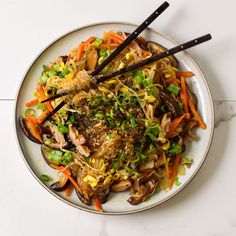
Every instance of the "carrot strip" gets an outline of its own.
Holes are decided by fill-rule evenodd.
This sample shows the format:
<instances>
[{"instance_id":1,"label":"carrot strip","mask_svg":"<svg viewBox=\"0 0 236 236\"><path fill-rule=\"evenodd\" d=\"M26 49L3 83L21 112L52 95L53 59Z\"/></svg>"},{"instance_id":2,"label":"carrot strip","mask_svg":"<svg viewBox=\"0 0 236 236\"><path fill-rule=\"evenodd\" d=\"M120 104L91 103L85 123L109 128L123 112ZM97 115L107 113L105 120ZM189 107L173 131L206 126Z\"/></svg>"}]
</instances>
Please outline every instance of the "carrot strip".
<instances>
[{"instance_id":1,"label":"carrot strip","mask_svg":"<svg viewBox=\"0 0 236 236\"><path fill-rule=\"evenodd\" d=\"M44 110L38 119L38 123L41 124L42 124L42 123L50 111L49 110L45 110L45 112Z\"/></svg>"},{"instance_id":2,"label":"carrot strip","mask_svg":"<svg viewBox=\"0 0 236 236\"><path fill-rule=\"evenodd\" d=\"M37 97L36 99L26 102L25 105L26 107L30 107L35 105L38 104L39 100Z\"/></svg>"},{"instance_id":3,"label":"carrot strip","mask_svg":"<svg viewBox=\"0 0 236 236\"><path fill-rule=\"evenodd\" d=\"M179 117L174 119L170 124L170 126L169 130L166 135L167 138L171 136L174 132L184 119L188 119L190 118L190 114L188 113L184 113L183 115Z\"/></svg>"},{"instance_id":4,"label":"carrot strip","mask_svg":"<svg viewBox=\"0 0 236 236\"><path fill-rule=\"evenodd\" d=\"M78 191L78 192L82 193L82 192L79 186L75 180L71 177L71 172L66 168L61 166L57 168L56 169L60 171L70 180L73 185Z\"/></svg>"},{"instance_id":5,"label":"carrot strip","mask_svg":"<svg viewBox=\"0 0 236 236\"><path fill-rule=\"evenodd\" d=\"M42 139L40 134L39 129L31 119L29 119L29 115L28 117L26 117L29 124L30 130L32 134L35 138L41 142L42 142Z\"/></svg>"},{"instance_id":6,"label":"carrot strip","mask_svg":"<svg viewBox=\"0 0 236 236\"><path fill-rule=\"evenodd\" d=\"M177 174L178 167L181 155L179 154L177 155L176 156L176 157L174 161L172 170L171 175L169 181L169 189L171 189L173 185L175 178Z\"/></svg>"},{"instance_id":7,"label":"carrot strip","mask_svg":"<svg viewBox=\"0 0 236 236\"><path fill-rule=\"evenodd\" d=\"M165 169L167 178L169 178L169 168L168 163L164 152L163 155L163 156L165 164Z\"/></svg>"},{"instance_id":8,"label":"carrot strip","mask_svg":"<svg viewBox=\"0 0 236 236\"><path fill-rule=\"evenodd\" d=\"M64 191L65 196L69 197L71 195L73 188L73 184L70 183Z\"/></svg>"},{"instance_id":9,"label":"carrot strip","mask_svg":"<svg viewBox=\"0 0 236 236\"><path fill-rule=\"evenodd\" d=\"M28 115L27 114L27 119L30 120L31 123L35 125L38 125L38 122L36 118L32 116Z\"/></svg>"},{"instance_id":10,"label":"carrot strip","mask_svg":"<svg viewBox=\"0 0 236 236\"><path fill-rule=\"evenodd\" d=\"M181 72L176 72L177 77L179 77L180 79L181 76L186 77L190 77L194 76L193 72L189 71L183 71Z\"/></svg>"},{"instance_id":11,"label":"carrot strip","mask_svg":"<svg viewBox=\"0 0 236 236\"><path fill-rule=\"evenodd\" d=\"M103 212L101 201L97 198L96 197L94 204L95 207L98 212Z\"/></svg>"},{"instance_id":12,"label":"carrot strip","mask_svg":"<svg viewBox=\"0 0 236 236\"><path fill-rule=\"evenodd\" d=\"M118 44L112 43L114 44L110 43L104 43L100 45L95 48L107 48L114 49L118 47L120 45Z\"/></svg>"},{"instance_id":13,"label":"carrot strip","mask_svg":"<svg viewBox=\"0 0 236 236\"><path fill-rule=\"evenodd\" d=\"M90 44L94 42L96 38L97 37L92 36L88 38L85 42L86 44Z\"/></svg>"},{"instance_id":14,"label":"carrot strip","mask_svg":"<svg viewBox=\"0 0 236 236\"><path fill-rule=\"evenodd\" d=\"M46 96L44 91L42 87L43 86L38 85L36 88L36 90L38 93L41 99L44 99Z\"/></svg>"},{"instance_id":15,"label":"carrot strip","mask_svg":"<svg viewBox=\"0 0 236 236\"><path fill-rule=\"evenodd\" d=\"M83 42L82 42L79 47L77 57L78 62L82 57L84 52L85 47L85 43Z\"/></svg>"},{"instance_id":16,"label":"carrot strip","mask_svg":"<svg viewBox=\"0 0 236 236\"><path fill-rule=\"evenodd\" d=\"M124 40L122 37L117 34L113 33L106 32L104 33L105 35L106 36L110 38L116 43L121 44Z\"/></svg>"},{"instance_id":17,"label":"carrot strip","mask_svg":"<svg viewBox=\"0 0 236 236\"><path fill-rule=\"evenodd\" d=\"M184 108L184 112L187 113L189 112L188 105L187 93L186 88L185 80L183 76L181 76L181 97L183 104Z\"/></svg>"},{"instance_id":18,"label":"carrot strip","mask_svg":"<svg viewBox=\"0 0 236 236\"><path fill-rule=\"evenodd\" d=\"M194 116L197 121L198 121L199 125L202 129L206 129L206 125L201 118L194 106L192 101L190 97L188 95L188 101L190 109Z\"/></svg>"}]
</instances>

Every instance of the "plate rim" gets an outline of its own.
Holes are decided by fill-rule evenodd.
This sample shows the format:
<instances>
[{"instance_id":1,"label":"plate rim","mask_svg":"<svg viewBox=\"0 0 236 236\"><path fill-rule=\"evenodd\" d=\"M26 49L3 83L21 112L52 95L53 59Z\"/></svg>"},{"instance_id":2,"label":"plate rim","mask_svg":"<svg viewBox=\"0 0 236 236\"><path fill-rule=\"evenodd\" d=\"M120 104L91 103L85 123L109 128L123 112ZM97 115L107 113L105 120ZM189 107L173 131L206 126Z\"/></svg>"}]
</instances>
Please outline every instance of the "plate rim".
<instances>
[{"instance_id":1,"label":"plate rim","mask_svg":"<svg viewBox=\"0 0 236 236\"><path fill-rule=\"evenodd\" d=\"M19 140L19 128L17 116L18 99L22 88L22 85L26 78L31 68L32 68L36 61L47 49L58 41L72 33L94 26L113 24L129 26L133 27L137 27L138 25L133 23L121 21L103 21L99 22L87 24L80 27L77 27L57 37L44 47L32 60L29 64L24 73L19 83L15 98L14 115L14 131L17 144L19 150L22 158L27 168L40 185L59 200L77 209L87 212L102 215L126 215L133 214L145 211L153 208L171 199L187 186L193 179L200 170L208 155L213 140L214 130L215 115L212 94L206 79L200 68L198 64L190 54L185 50L183 52L191 61L194 65L198 71L202 78L209 97L210 107L211 112L212 116L211 115L210 121L213 125L210 131L210 139L201 161L196 169L187 181L183 184L174 192L164 199L158 202L142 208L120 212L99 212L93 209L88 209L70 202L57 194L48 188L38 177L34 171L31 167L26 158L24 153L23 148ZM162 37L172 43L177 45L177 42L165 34L148 26L147 30L161 36Z\"/></svg>"}]
</instances>

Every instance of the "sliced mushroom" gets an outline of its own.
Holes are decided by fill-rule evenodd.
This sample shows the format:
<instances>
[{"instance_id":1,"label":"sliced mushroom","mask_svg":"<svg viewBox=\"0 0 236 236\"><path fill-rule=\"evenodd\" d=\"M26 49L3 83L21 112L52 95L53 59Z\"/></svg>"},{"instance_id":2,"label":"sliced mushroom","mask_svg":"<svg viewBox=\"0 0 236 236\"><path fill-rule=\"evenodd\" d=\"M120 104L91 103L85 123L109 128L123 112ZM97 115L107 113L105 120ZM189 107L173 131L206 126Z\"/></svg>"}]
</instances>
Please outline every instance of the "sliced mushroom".
<instances>
[{"instance_id":1,"label":"sliced mushroom","mask_svg":"<svg viewBox=\"0 0 236 236\"><path fill-rule=\"evenodd\" d=\"M86 157L88 157L90 155L90 151L88 147L85 145L84 145L86 141L83 135L79 134L77 129L76 129L71 125L69 125L69 136L71 140L76 147L80 154Z\"/></svg>"},{"instance_id":2,"label":"sliced mushroom","mask_svg":"<svg viewBox=\"0 0 236 236\"><path fill-rule=\"evenodd\" d=\"M88 52L87 53L87 60L86 64L87 70L94 70L97 64L98 58L98 54L96 49L94 48L90 48Z\"/></svg>"},{"instance_id":3,"label":"sliced mushroom","mask_svg":"<svg viewBox=\"0 0 236 236\"><path fill-rule=\"evenodd\" d=\"M179 115L179 107L178 103L174 98L169 96L169 95L162 91L160 91L160 97L166 104L170 109L174 116L174 117L178 117Z\"/></svg>"},{"instance_id":4,"label":"sliced mushroom","mask_svg":"<svg viewBox=\"0 0 236 236\"><path fill-rule=\"evenodd\" d=\"M55 138L55 139L57 143L57 145L58 143L60 147L65 147L67 146L67 142L65 140L64 135L60 132L58 130L57 126L52 124L51 123L50 128L52 133L54 138Z\"/></svg>"},{"instance_id":5,"label":"sliced mushroom","mask_svg":"<svg viewBox=\"0 0 236 236\"><path fill-rule=\"evenodd\" d=\"M198 122L195 120L190 120L180 135L183 137L187 137L190 141L192 141L196 139L196 135L192 132L192 129L198 125Z\"/></svg>"},{"instance_id":6,"label":"sliced mushroom","mask_svg":"<svg viewBox=\"0 0 236 236\"><path fill-rule=\"evenodd\" d=\"M20 116L19 119L19 123L21 127L24 134L32 141L39 144L42 143L37 139L36 139L30 131L30 129L28 127L26 119L24 117Z\"/></svg>"},{"instance_id":7,"label":"sliced mushroom","mask_svg":"<svg viewBox=\"0 0 236 236\"><path fill-rule=\"evenodd\" d=\"M103 204L107 201L107 200L110 193L110 188L106 188L102 189L101 188L97 189L94 193L95 199L99 199L102 205Z\"/></svg>"},{"instance_id":8,"label":"sliced mushroom","mask_svg":"<svg viewBox=\"0 0 236 236\"><path fill-rule=\"evenodd\" d=\"M158 180L156 175L154 171L150 171L148 172L138 180L136 180L133 188L131 188L131 196L128 200L129 203L133 205L136 205L144 201L150 196L153 194L156 189L158 185Z\"/></svg>"},{"instance_id":9,"label":"sliced mushroom","mask_svg":"<svg viewBox=\"0 0 236 236\"><path fill-rule=\"evenodd\" d=\"M59 172L58 175L58 181L52 184L50 187L51 188L55 191L59 192L65 190L68 185L70 181L69 182L68 177L66 177L63 173Z\"/></svg>"},{"instance_id":10,"label":"sliced mushroom","mask_svg":"<svg viewBox=\"0 0 236 236\"><path fill-rule=\"evenodd\" d=\"M112 185L111 190L113 192L120 192L124 191L128 189L132 186L132 181L129 179L125 180L122 180L118 182L116 182L116 183Z\"/></svg>"},{"instance_id":11,"label":"sliced mushroom","mask_svg":"<svg viewBox=\"0 0 236 236\"><path fill-rule=\"evenodd\" d=\"M140 171L142 171L152 169L154 168L154 163L155 165L154 160L148 160L148 161L141 164L140 167Z\"/></svg>"},{"instance_id":12,"label":"sliced mushroom","mask_svg":"<svg viewBox=\"0 0 236 236\"><path fill-rule=\"evenodd\" d=\"M147 48L151 51L153 55L160 54L162 52L167 50L166 48L159 44L149 41L147 43ZM167 57L171 60L171 64L172 66L177 68L179 63L178 64L178 60L173 56L172 56Z\"/></svg>"}]
</instances>

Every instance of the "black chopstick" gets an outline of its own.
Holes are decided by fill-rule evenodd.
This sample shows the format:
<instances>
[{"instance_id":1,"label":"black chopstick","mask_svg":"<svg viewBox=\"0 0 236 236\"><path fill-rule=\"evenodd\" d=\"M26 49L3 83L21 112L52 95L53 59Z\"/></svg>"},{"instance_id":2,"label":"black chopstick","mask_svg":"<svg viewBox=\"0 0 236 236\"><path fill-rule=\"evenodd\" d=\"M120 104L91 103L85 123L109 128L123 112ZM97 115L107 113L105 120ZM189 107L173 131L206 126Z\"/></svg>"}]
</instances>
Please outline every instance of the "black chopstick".
<instances>
[{"instance_id":1,"label":"black chopstick","mask_svg":"<svg viewBox=\"0 0 236 236\"><path fill-rule=\"evenodd\" d=\"M61 101L63 102L59 103L59 105L56 105L58 106L54 108L43 120L40 125L41 125L46 121L51 118L54 114L62 108L66 103L65 101Z\"/></svg>"},{"instance_id":2,"label":"black chopstick","mask_svg":"<svg viewBox=\"0 0 236 236\"><path fill-rule=\"evenodd\" d=\"M157 55L150 57L139 62L135 64L131 65L119 70L109 74L105 75L98 75L92 78L92 82L97 83L103 82L113 77L121 75L127 72L129 72L158 60L182 51L184 50L195 46L211 39L212 38L210 34L207 34L200 37L194 39L182 44L165 51ZM72 89L70 90L66 90L62 92L50 97L45 100L42 101L42 103L48 101L54 100L55 99L69 94L74 92L75 90L76 89Z\"/></svg>"},{"instance_id":3,"label":"black chopstick","mask_svg":"<svg viewBox=\"0 0 236 236\"><path fill-rule=\"evenodd\" d=\"M90 74L93 76L94 76L98 74L104 69L106 65L110 63L123 49L131 42L144 30L163 12L164 12L169 5L169 3L165 1L162 5L155 10L148 18L131 33L116 49L112 52L110 56L105 59L101 64L97 66L95 70Z\"/></svg>"},{"instance_id":4,"label":"black chopstick","mask_svg":"<svg viewBox=\"0 0 236 236\"><path fill-rule=\"evenodd\" d=\"M189 48L193 47L209 40L212 38L210 34L207 34L189 41L185 43L179 45L163 52L157 55L146 58L148 59L141 60L141 61L137 63L126 67L112 73L105 75L98 75L92 78L95 83L97 83L103 82L113 77L115 77L131 71L132 71L149 64L153 62L169 56L177 53Z\"/></svg>"}]
</instances>

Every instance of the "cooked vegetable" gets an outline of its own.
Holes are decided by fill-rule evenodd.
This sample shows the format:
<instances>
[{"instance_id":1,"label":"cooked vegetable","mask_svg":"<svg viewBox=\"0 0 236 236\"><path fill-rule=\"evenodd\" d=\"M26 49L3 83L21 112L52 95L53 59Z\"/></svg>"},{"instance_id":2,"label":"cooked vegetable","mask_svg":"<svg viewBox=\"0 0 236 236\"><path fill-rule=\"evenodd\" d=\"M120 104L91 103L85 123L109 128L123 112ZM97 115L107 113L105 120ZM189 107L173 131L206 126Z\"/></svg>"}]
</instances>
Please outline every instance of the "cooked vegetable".
<instances>
[{"instance_id":1,"label":"cooked vegetable","mask_svg":"<svg viewBox=\"0 0 236 236\"><path fill-rule=\"evenodd\" d=\"M180 185L178 178L178 170L185 165L191 166L191 159L181 158L186 148L185 139L192 141L197 138L193 132L193 128L206 127L197 110L197 100L184 79L193 73L178 71L178 61L172 56L163 59L134 71L98 84L92 83L91 72L109 56L126 38L127 34L120 32L105 32L102 38L90 37L75 48L67 55L58 57L48 65L44 65L36 88L35 99L26 103L25 117L20 117L20 124L26 136L35 142L42 143L42 153L47 164L58 172L57 180L50 187L56 191L64 191L65 196L69 196L74 189L80 201L87 205L93 204L97 210L102 212L102 206L109 198L110 192L118 192L129 190L131 195L127 202L134 205L141 203L151 197L159 187L164 190L172 188L173 184ZM131 43L112 61L103 69L102 74L109 73L138 62L143 58L151 56L165 50L162 46L139 37ZM41 103L44 99L73 88L74 93L56 99L52 102ZM162 181L166 182L165 187Z\"/></svg>"}]
</instances>

